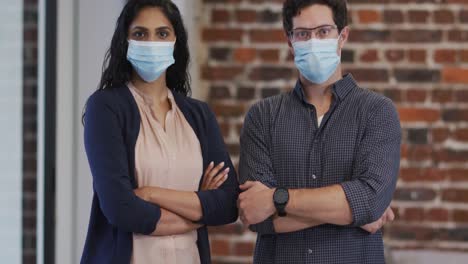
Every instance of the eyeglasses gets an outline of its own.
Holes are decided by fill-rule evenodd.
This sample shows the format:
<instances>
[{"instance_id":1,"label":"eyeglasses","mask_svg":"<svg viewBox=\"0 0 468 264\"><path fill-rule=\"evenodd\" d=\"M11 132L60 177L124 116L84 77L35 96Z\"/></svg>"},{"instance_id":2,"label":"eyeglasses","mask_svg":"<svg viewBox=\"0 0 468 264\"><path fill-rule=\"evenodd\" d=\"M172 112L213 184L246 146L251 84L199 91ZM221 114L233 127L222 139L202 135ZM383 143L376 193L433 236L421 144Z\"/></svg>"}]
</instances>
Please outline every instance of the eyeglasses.
<instances>
[{"instance_id":1,"label":"eyeglasses","mask_svg":"<svg viewBox=\"0 0 468 264\"><path fill-rule=\"evenodd\" d=\"M334 30L337 30L337 26L333 25L324 25L314 28L296 28L289 32L289 37L291 42L295 42L306 41L310 40L313 36L317 39L326 39L334 37L334 36L335 35L331 34Z\"/></svg>"}]
</instances>

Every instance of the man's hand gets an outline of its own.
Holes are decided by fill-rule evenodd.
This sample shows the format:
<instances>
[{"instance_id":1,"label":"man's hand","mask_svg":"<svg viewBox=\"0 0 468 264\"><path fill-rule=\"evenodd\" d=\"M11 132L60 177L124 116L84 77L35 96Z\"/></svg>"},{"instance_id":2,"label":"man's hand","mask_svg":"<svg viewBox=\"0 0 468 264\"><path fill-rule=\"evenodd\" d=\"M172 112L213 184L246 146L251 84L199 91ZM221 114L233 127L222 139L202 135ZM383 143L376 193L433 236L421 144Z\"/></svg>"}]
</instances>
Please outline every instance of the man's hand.
<instances>
[{"instance_id":1,"label":"man's hand","mask_svg":"<svg viewBox=\"0 0 468 264\"><path fill-rule=\"evenodd\" d=\"M241 220L246 226L259 223L263 221L275 213L276 209L273 203L273 197L274 189L269 188L260 182L256 181L249 181L239 186L243 192L239 196L238 204L240 216Z\"/></svg>"},{"instance_id":2,"label":"man's hand","mask_svg":"<svg viewBox=\"0 0 468 264\"><path fill-rule=\"evenodd\" d=\"M361 227L363 229L368 232L372 234L374 234L384 226L385 224L394 220L395 216L391 208L389 207L388 207L380 219L379 219L375 222L371 223Z\"/></svg>"}]
</instances>

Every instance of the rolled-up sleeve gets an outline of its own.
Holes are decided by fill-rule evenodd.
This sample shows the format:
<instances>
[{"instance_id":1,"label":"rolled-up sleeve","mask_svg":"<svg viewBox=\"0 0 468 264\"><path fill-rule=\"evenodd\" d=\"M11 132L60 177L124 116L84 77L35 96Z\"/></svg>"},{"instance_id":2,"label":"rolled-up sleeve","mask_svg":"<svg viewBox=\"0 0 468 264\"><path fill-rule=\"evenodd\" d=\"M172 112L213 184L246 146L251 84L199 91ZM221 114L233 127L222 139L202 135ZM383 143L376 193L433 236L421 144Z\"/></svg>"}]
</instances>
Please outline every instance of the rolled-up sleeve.
<instances>
[{"instance_id":1,"label":"rolled-up sleeve","mask_svg":"<svg viewBox=\"0 0 468 264\"><path fill-rule=\"evenodd\" d=\"M93 184L94 190L98 198L101 209L104 215L110 224L124 231L148 235L154 231L159 220L161 212L158 206L147 202L136 196L132 187L129 174L127 150L126 150L122 132L122 128L115 110L113 108L109 98L103 96L102 94L96 93L88 100L86 110L84 132L84 143L93 179Z\"/></svg>"},{"instance_id":2,"label":"rolled-up sleeve","mask_svg":"<svg viewBox=\"0 0 468 264\"><path fill-rule=\"evenodd\" d=\"M246 116L240 138L240 144L241 148L239 166L239 180L241 184L245 183L247 181L259 181L271 188L277 187L277 183L274 175L273 168L270 156L268 137L269 133L264 129L266 120L262 120L261 112L259 109L259 104L252 107ZM262 222L249 226L250 230L261 235L266 234L275 234L273 221L273 217L270 217Z\"/></svg>"},{"instance_id":3,"label":"rolled-up sleeve","mask_svg":"<svg viewBox=\"0 0 468 264\"><path fill-rule=\"evenodd\" d=\"M197 195L200 201L202 209L202 218L199 222L206 225L213 226L231 223L237 220L238 216L237 202L239 191L239 186L236 172L228 153L218 124L214 113L209 109L208 105L204 104L204 115L207 117L205 130L209 141L207 146L208 150L207 156L216 164L223 162L230 168L228 177L224 183L216 190L198 191Z\"/></svg>"},{"instance_id":4,"label":"rolled-up sleeve","mask_svg":"<svg viewBox=\"0 0 468 264\"><path fill-rule=\"evenodd\" d=\"M395 189L399 171L400 157L401 129L397 111L390 100L384 98L369 116L363 137L358 148L352 179L341 184L352 212L353 220L352 226L361 226L378 220L383 214L390 203Z\"/></svg>"}]
</instances>

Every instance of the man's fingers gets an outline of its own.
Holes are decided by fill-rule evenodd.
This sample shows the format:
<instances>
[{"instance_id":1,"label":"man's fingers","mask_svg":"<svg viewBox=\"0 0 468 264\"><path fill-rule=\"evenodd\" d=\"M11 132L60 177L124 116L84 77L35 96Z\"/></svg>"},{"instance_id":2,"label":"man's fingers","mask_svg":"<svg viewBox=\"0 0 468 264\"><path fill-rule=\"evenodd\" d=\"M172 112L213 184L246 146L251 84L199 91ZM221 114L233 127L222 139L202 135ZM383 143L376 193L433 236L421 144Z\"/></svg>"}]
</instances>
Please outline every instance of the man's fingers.
<instances>
[{"instance_id":1,"label":"man's fingers","mask_svg":"<svg viewBox=\"0 0 468 264\"><path fill-rule=\"evenodd\" d=\"M387 220L391 222L392 221L395 219L395 215L392 209L390 207L389 210L387 214Z\"/></svg>"},{"instance_id":2,"label":"man's fingers","mask_svg":"<svg viewBox=\"0 0 468 264\"><path fill-rule=\"evenodd\" d=\"M248 181L244 183L245 184L240 185L240 189L242 190L246 190L249 189L255 185L255 182L251 181Z\"/></svg>"}]
</instances>

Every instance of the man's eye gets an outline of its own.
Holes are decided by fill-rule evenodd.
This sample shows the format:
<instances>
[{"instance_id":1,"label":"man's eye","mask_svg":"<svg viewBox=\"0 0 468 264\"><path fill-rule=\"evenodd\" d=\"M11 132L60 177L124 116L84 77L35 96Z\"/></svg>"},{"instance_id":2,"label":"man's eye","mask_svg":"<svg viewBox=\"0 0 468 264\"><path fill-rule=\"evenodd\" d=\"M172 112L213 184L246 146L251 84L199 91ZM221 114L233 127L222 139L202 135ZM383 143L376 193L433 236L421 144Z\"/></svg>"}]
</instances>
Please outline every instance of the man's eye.
<instances>
[{"instance_id":1,"label":"man's eye","mask_svg":"<svg viewBox=\"0 0 468 264\"><path fill-rule=\"evenodd\" d=\"M299 37L302 38L308 38L309 34L309 32L307 31L300 31L299 33Z\"/></svg>"},{"instance_id":2,"label":"man's eye","mask_svg":"<svg viewBox=\"0 0 468 264\"><path fill-rule=\"evenodd\" d=\"M320 35L322 36L326 36L331 32L329 31L331 30L327 29L323 28L325 29L320 29L319 32Z\"/></svg>"}]
</instances>

